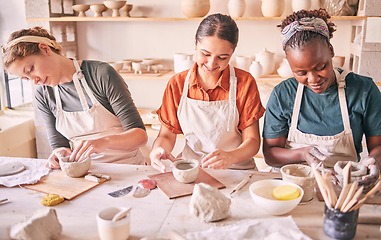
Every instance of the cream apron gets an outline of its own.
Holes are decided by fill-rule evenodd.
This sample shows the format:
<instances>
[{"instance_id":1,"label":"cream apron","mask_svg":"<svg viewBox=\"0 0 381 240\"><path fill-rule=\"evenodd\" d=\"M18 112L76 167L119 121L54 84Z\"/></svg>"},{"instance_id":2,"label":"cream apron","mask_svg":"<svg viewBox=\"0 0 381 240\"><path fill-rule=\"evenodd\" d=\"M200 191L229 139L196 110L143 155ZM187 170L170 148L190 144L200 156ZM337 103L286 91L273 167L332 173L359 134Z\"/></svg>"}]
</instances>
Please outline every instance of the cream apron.
<instances>
[{"instance_id":1,"label":"cream apron","mask_svg":"<svg viewBox=\"0 0 381 240\"><path fill-rule=\"evenodd\" d=\"M335 73L338 86L338 93L342 119L344 127L344 131L332 136L320 136L312 134L307 134L303 133L297 129L298 117L299 115L301 102L303 94L304 86L299 83L296 95L290 128L287 141L286 142L286 148L293 149L308 146L314 146L320 150L324 154L329 158L324 162L326 166L331 167L338 161L357 161L357 153L354 144L349 118L345 92L345 77L348 72L342 72L341 74L335 69Z\"/></svg>"},{"instance_id":2,"label":"cream apron","mask_svg":"<svg viewBox=\"0 0 381 240\"><path fill-rule=\"evenodd\" d=\"M125 132L118 118L99 103L94 96L87 83L77 61L73 60L77 72L73 76L73 82L79 97L83 110L78 112L67 112L62 109L62 105L58 87L55 87L55 94L57 110L56 121L56 129L64 136L72 142L75 148L78 141L96 139L100 137ZM144 164L144 157L139 149L129 152L122 150L107 149L103 152L104 156L95 160L99 162L137 164ZM81 82L93 105L90 109L88 105L81 84Z\"/></svg>"},{"instance_id":3,"label":"cream apron","mask_svg":"<svg viewBox=\"0 0 381 240\"><path fill-rule=\"evenodd\" d=\"M230 69L230 76L229 99L218 101L205 101L188 98L188 85L191 69L187 74L177 114L181 128L186 139L186 144L182 153L182 157L186 159L195 159L200 160L208 154L217 149L228 151L237 148L242 142L242 136L238 129L239 116L236 104L236 93L237 81L233 67L229 65ZM229 168L242 169L249 169L255 167L254 160L251 159L246 162L234 165Z\"/></svg>"}]
</instances>

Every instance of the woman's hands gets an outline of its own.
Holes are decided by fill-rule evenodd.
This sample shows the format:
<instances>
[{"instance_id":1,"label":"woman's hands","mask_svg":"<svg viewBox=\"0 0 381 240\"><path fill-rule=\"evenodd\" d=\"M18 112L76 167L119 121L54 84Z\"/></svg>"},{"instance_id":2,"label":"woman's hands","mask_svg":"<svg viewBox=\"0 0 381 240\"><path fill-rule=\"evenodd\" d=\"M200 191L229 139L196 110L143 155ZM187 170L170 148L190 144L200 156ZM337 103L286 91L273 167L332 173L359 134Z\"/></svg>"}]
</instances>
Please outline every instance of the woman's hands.
<instances>
[{"instance_id":1,"label":"woman's hands","mask_svg":"<svg viewBox=\"0 0 381 240\"><path fill-rule=\"evenodd\" d=\"M166 172L165 167L161 160L171 160L172 162L176 161L176 159L172 154L167 152L161 147L156 147L151 151L150 156L151 162L151 166L155 169L163 173L165 173Z\"/></svg>"},{"instance_id":2,"label":"woman's hands","mask_svg":"<svg viewBox=\"0 0 381 240\"><path fill-rule=\"evenodd\" d=\"M90 156L90 154L95 153L100 153L104 151L107 147L106 148L107 145L105 141L105 138L98 138L100 139L88 140L82 140L77 143L71 155L70 156L70 161L82 161L86 158Z\"/></svg>"},{"instance_id":3,"label":"woman's hands","mask_svg":"<svg viewBox=\"0 0 381 240\"><path fill-rule=\"evenodd\" d=\"M309 146L304 148L304 159L311 167L315 167L321 162L326 160L327 158L327 156L326 156L318 150L318 148L311 146Z\"/></svg>"},{"instance_id":4,"label":"woman's hands","mask_svg":"<svg viewBox=\"0 0 381 240\"><path fill-rule=\"evenodd\" d=\"M232 153L217 149L211 153L205 156L201 161L201 166L204 168L223 169L226 169L232 165L234 164L234 154Z\"/></svg>"},{"instance_id":5,"label":"woman's hands","mask_svg":"<svg viewBox=\"0 0 381 240\"><path fill-rule=\"evenodd\" d=\"M46 164L46 167L55 169L59 169L60 167L59 162L59 158L69 156L72 152L70 148L62 147L61 147L53 150L52 154L50 155Z\"/></svg>"}]
</instances>

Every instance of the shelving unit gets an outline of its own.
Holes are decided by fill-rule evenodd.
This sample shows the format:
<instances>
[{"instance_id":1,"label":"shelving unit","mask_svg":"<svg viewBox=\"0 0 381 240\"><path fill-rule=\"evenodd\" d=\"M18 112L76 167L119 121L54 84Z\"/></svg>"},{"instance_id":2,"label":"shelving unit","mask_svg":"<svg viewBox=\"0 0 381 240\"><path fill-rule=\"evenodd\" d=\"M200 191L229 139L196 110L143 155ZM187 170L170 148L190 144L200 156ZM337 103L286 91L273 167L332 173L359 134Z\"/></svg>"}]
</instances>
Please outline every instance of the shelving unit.
<instances>
[{"instance_id":1,"label":"shelving unit","mask_svg":"<svg viewBox=\"0 0 381 240\"><path fill-rule=\"evenodd\" d=\"M138 17L79 17L71 16L69 17L61 17L39 18L28 18L27 21L30 22L46 21L51 22L94 22L123 21L141 22L148 21L200 21L204 18L160 18ZM279 17L247 17L245 18L235 18L235 20L240 21L279 21L283 18ZM330 19L335 20L363 20L367 19L367 16L335 16Z\"/></svg>"}]
</instances>

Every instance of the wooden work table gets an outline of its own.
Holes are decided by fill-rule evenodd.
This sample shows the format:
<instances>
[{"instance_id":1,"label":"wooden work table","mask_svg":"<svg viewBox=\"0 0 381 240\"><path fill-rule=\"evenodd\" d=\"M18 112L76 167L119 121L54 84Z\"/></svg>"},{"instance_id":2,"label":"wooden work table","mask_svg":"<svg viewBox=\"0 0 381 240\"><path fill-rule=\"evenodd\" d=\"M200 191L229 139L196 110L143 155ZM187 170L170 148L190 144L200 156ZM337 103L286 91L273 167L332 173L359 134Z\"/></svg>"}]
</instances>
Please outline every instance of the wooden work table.
<instances>
[{"instance_id":1,"label":"wooden work table","mask_svg":"<svg viewBox=\"0 0 381 240\"><path fill-rule=\"evenodd\" d=\"M259 179L279 177L278 173L270 173L256 172L247 185L233 195L231 207L231 216L223 221L212 223L204 223L189 213L189 204L190 196L170 200L158 189L152 190L150 194L143 198L134 198L131 193L119 198L112 198L107 193L132 185L136 186L138 181L145 178L149 175L157 173L152 167L117 164L93 163L90 171L99 172L111 176L112 179L78 196L70 201L66 200L62 203L53 207L57 212L58 219L64 228L60 239L98 239L96 220L96 214L105 207L113 206L132 207L131 224L131 235L129 239L139 239L143 237L156 238L167 238L169 231L174 230L181 234L188 232L206 230L213 226L220 226L234 223L241 220L248 219L270 218L272 217L254 205L248 190L251 183ZM8 198L10 202L0 205L0 239L9 239L9 232L12 225L31 215L38 209L45 208L38 202L46 194L20 187L8 188L0 186L0 198ZM324 234L322 227L324 203L318 201L316 197L308 204L299 204L292 212L283 216L291 215L301 231L313 239L331 239ZM219 191L228 196L230 192L251 171L231 170L217 170L205 169L208 173L227 186ZM355 239L381 239L380 225L371 225L359 224ZM381 205L364 205L360 211L360 215L381 216Z\"/></svg>"}]
</instances>

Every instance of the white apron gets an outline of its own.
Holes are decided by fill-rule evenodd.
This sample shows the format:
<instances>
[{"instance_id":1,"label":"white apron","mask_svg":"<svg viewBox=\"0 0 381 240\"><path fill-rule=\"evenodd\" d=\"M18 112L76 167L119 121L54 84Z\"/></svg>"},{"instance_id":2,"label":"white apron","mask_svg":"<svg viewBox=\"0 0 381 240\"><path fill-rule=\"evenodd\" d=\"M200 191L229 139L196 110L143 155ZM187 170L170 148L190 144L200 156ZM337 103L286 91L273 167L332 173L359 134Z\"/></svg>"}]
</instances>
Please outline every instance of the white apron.
<instances>
[{"instance_id":1,"label":"white apron","mask_svg":"<svg viewBox=\"0 0 381 240\"><path fill-rule=\"evenodd\" d=\"M188 85L191 69L188 73L184 84L183 93L179 105L177 114L181 128L186 139L186 144L182 153L182 157L186 159L196 159L200 161L203 157L217 149L228 151L237 148L242 142L242 136L238 129L239 116L236 104L236 95L237 81L233 67L229 65L230 69L230 76L229 99L218 101L205 101L188 98ZM240 169L248 169L255 168L254 159L247 160L249 161L233 165L229 168Z\"/></svg>"},{"instance_id":2,"label":"white apron","mask_svg":"<svg viewBox=\"0 0 381 240\"><path fill-rule=\"evenodd\" d=\"M332 167L338 161L357 161L357 153L354 144L349 118L344 87L345 89L345 77L348 72L342 72L341 74L335 69L335 73L338 86L338 93L342 119L344 127L344 131L332 136L320 136L312 134L306 134L297 129L298 117L299 115L301 102L303 94L304 86L299 83L295 99L294 107L292 116L291 125L286 143L286 148L291 149L299 148L307 146L314 146L320 150L324 154L328 157L324 164L329 167Z\"/></svg>"},{"instance_id":3,"label":"white apron","mask_svg":"<svg viewBox=\"0 0 381 240\"><path fill-rule=\"evenodd\" d=\"M64 136L72 142L75 148L78 141L96 139L100 137L125 132L118 118L99 103L94 96L86 81L77 61L73 60L77 72L73 76L73 82L79 97L83 110L78 112L67 112L62 109L62 105L58 87L55 87L55 94L57 110L56 121L56 129ZM96 162L120 163L133 164L144 164L144 157L139 149L129 152L122 150L107 149L103 152L104 156L96 159ZM90 110L88 105L81 84L81 82L93 105Z\"/></svg>"}]
</instances>

